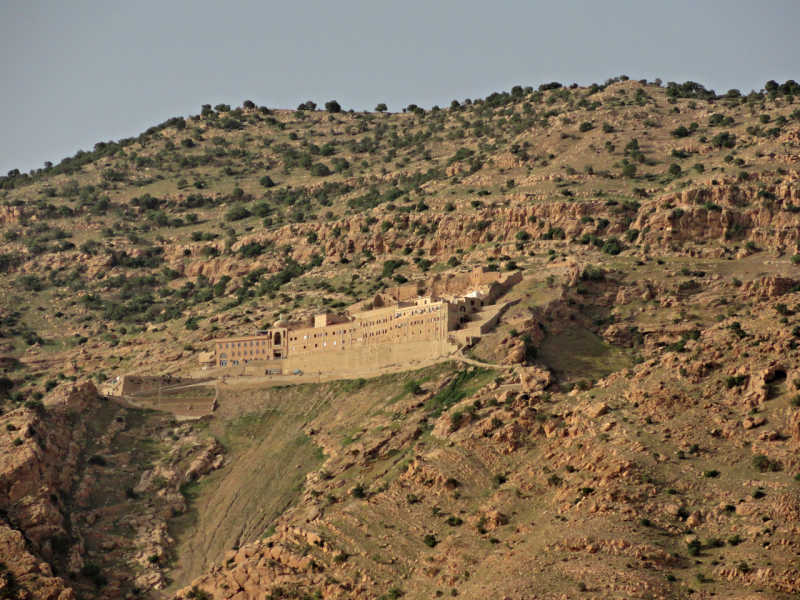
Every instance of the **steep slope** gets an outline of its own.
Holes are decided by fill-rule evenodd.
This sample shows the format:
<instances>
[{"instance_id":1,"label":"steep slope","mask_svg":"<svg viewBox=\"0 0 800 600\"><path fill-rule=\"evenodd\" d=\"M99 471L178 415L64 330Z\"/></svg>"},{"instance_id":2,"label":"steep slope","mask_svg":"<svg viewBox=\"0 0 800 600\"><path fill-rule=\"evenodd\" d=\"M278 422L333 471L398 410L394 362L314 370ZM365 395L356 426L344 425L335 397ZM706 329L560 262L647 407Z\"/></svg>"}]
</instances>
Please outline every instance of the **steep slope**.
<instances>
[{"instance_id":1,"label":"steep slope","mask_svg":"<svg viewBox=\"0 0 800 600\"><path fill-rule=\"evenodd\" d=\"M619 78L602 86L522 88L426 111L411 104L402 114L384 114L219 106L167 121L135 138L106 143L33 173L0 176L0 353L1 377L0 545L4 555L0 594L52 598L178 595L185 598L382 597L682 597L787 598L797 594L797 515L800 376L798 372L800 227L798 84L768 82L764 92L716 94L695 83L663 85ZM266 389L221 388L214 417L193 423L101 400L92 383L127 373L185 375L215 338L266 327L280 314L300 325L322 309L340 312L400 283L426 287L433 275L466 271L479 265L502 271L523 270L524 280L503 300L518 300L489 335L445 364L363 380Z\"/></svg>"},{"instance_id":2,"label":"steep slope","mask_svg":"<svg viewBox=\"0 0 800 600\"><path fill-rule=\"evenodd\" d=\"M422 371L422 395L386 396L381 380L361 383L359 407L381 398L354 435L329 415L320 415L310 431L329 457L319 472L308 479L302 503L281 515L275 534L229 553L217 566L180 593L191 596L201 589L217 598L286 597L320 593L322 597L435 596L455 589L461 597L558 598L580 592L590 596L683 598L692 591L744 598L787 598L797 593L797 482L792 478L798 471L797 355L791 348L794 334L762 334L777 317L773 306L764 306L733 324L725 319L633 368L569 392L553 391L548 372L535 369L502 376L488 385L468 386L479 372L467 365L428 379ZM717 302L726 291L710 284L709 295ZM720 365L716 360L731 353L739 358ZM738 303L747 298L747 291L734 295Z\"/></svg>"},{"instance_id":3,"label":"steep slope","mask_svg":"<svg viewBox=\"0 0 800 600\"><path fill-rule=\"evenodd\" d=\"M797 233L797 124L793 82L769 87L770 93L717 96L696 84L661 86L620 79L588 88L522 89L427 112L413 106L401 114L336 113L219 106L191 117L172 119L134 138L104 144L40 171L3 178L3 334L10 342L4 350L31 373L106 376L133 371L177 372L190 366L208 338L266 323L282 312L300 323L322 307L338 310L400 280L424 281L428 273L480 264L540 270L560 263L564 252L598 263L614 253L725 257L762 246L792 255Z\"/></svg>"}]
</instances>

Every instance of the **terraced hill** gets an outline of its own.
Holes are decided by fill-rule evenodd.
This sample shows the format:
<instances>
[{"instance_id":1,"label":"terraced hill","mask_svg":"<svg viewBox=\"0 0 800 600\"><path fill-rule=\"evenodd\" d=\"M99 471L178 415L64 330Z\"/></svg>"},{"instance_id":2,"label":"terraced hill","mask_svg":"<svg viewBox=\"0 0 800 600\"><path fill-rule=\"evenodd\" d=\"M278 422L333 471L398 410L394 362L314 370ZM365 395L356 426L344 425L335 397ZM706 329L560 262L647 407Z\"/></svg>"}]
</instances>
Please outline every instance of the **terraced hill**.
<instances>
[{"instance_id":1,"label":"terraced hill","mask_svg":"<svg viewBox=\"0 0 800 600\"><path fill-rule=\"evenodd\" d=\"M426 110L412 105L399 114L345 112L335 103L282 111L253 105L203 107L200 115L174 118L134 139L108 142L37 172L0 177L0 356L4 431L0 541L14 558L0 576L0 591L26 588L33 597L117 597L131 593L203 598L363 597L658 598L706 597L787 598L798 592L799 361L800 217L798 84L768 82L763 93L719 95L694 82L664 85L622 78L586 88L545 84ZM523 271L524 280L503 299L520 301L504 314L496 330L446 364L361 380L269 389L220 391L212 419L183 425L142 409L104 405L86 385L126 373L186 375L213 339L268 326L280 313L301 324L323 308L341 312L391 286L476 267ZM65 460L72 466L39 490L15 484L21 473L54 473ZM85 430L68 431L75 422L109 439L97 447ZM123 493L104 499L103 488L122 484ZM41 536L44 530L60 535L55 547ZM86 396L71 414L77 388Z\"/></svg>"}]
</instances>

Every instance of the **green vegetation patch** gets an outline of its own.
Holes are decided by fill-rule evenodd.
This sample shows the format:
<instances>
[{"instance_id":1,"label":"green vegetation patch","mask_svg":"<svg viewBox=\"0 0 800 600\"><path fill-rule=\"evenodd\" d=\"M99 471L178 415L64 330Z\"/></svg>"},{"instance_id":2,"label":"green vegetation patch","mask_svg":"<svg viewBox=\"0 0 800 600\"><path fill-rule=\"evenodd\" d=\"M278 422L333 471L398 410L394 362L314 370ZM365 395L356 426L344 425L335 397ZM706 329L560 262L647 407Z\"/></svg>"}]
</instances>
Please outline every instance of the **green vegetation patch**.
<instances>
[{"instance_id":1,"label":"green vegetation patch","mask_svg":"<svg viewBox=\"0 0 800 600\"><path fill-rule=\"evenodd\" d=\"M495 375L494 370L477 367L472 367L457 373L446 387L435 395L426 403L425 408L431 411L431 416L438 417L448 408L454 405L475 392L492 379Z\"/></svg>"},{"instance_id":2,"label":"green vegetation patch","mask_svg":"<svg viewBox=\"0 0 800 600\"><path fill-rule=\"evenodd\" d=\"M589 378L593 379L605 377L609 374L631 366L631 361L623 351L614 348L605 342L599 337L588 330L576 328L562 334L551 334L545 338L539 348L539 361L549 367L561 378L569 379L580 378Z\"/></svg>"}]
</instances>

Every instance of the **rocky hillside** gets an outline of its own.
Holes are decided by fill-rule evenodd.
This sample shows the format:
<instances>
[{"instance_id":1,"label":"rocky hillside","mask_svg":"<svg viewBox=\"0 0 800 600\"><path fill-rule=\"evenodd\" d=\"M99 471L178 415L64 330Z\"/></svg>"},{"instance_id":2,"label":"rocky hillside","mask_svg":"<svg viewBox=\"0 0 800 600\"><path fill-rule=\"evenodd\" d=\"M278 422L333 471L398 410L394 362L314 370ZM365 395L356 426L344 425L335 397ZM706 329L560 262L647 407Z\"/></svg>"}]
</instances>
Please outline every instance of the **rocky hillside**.
<instances>
[{"instance_id":1,"label":"rocky hillside","mask_svg":"<svg viewBox=\"0 0 800 600\"><path fill-rule=\"evenodd\" d=\"M681 598L686 597L789 598L798 592L800 395L799 359L800 113L797 84L768 82L763 93L715 93L696 83L666 84L620 78L586 88L549 84L423 110L413 105L398 114L345 112L333 101L323 111L306 102L293 112L252 105L203 107L200 114L172 119L134 138L105 143L36 172L0 177L0 344L2 423L0 471L0 596L24 598L171 596L199 599L312 597ZM300 324L322 309L341 311L395 285L411 282L425 290L432 276L469 270L478 264L502 271L523 269L524 279L503 300L517 300L495 331L445 365L369 379L272 390L221 391L213 419L182 425L170 417L101 400L93 384L127 373L186 375L213 339L266 326L280 314Z\"/></svg>"},{"instance_id":2,"label":"rocky hillside","mask_svg":"<svg viewBox=\"0 0 800 600\"><path fill-rule=\"evenodd\" d=\"M95 386L89 382L78 385L63 385L49 396L46 404L31 400L0 416L2 459L0 466L0 537L2 564L0 588L6 598L42 598L68 600L101 589L106 596L121 596L122 591L159 589L165 586L162 567L174 542L168 533L170 519L186 510L186 500L180 489L223 465L224 449L197 424L182 426L167 416L113 405L97 393Z\"/></svg>"}]
</instances>

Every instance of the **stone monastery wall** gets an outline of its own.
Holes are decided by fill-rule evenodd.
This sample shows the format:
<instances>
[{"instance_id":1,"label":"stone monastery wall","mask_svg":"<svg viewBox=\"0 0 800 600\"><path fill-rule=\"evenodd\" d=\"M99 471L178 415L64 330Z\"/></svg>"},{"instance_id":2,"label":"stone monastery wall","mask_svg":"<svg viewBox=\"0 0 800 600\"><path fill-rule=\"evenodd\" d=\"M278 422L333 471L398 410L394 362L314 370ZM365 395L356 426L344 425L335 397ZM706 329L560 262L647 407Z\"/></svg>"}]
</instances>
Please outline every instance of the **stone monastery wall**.
<instances>
[{"instance_id":1,"label":"stone monastery wall","mask_svg":"<svg viewBox=\"0 0 800 600\"><path fill-rule=\"evenodd\" d=\"M418 297L420 288L424 288L427 295L442 297L456 295L466 290L476 290L482 292L484 304L491 303L504 291L522 280L522 271L517 271L510 273L502 273L495 271L489 271L484 267L477 267L467 273L445 274L437 274L431 277L424 285L415 283L391 287L380 293L371 301L367 301L356 304L350 309L357 311L368 302L376 307L396 301L405 302Z\"/></svg>"},{"instance_id":2,"label":"stone monastery wall","mask_svg":"<svg viewBox=\"0 0 800 600\"><path fill-rule=\"evenodd\" d=\"M391 293L376 296L373 309L347 316L325 314L317 315L313 327L291 328L288 322L279 320L272 329L247 335L215 340L212 365L228 374L287 374L298 370L310 372L344 372L438 358L449 355L458 348L456 341L466 343L492 328L505 306L483 310L501 291L521 280L521 272L503 275L477 268L470 273L430 280L443 288L462 289L467 286L490 284L484 293L478 289L465 296L444 299L434 295L417 297L410 301L396 299ZM405 286L392 290L396 297L404 297L417 286Z\"/></svg>"},{"instance_id":3,"label":"stone monastery wall","mask_svg":"<svg viewBox=\"0 0 800 600\"><path fill-rule=\"evenodd\" d=\"M363 349L368 350L367 357L374 353L371 349L381 346L390 346L395 349L412 342L441 342L447 339L449 333L468 321L468 317L482 307L480 298L467 298L454 303L427 297L412 303L396 303L392 306L361 313L349 319L328 315L318 316L314 327L292 329L278 326L258 334L215 340L216 367L221 368L265 361L285 360L291 358L308 357L313 361L342 361L341 351ZM331 365L325 363L324 370L330 370Z\"/></svg>"}]
</instances>

